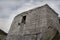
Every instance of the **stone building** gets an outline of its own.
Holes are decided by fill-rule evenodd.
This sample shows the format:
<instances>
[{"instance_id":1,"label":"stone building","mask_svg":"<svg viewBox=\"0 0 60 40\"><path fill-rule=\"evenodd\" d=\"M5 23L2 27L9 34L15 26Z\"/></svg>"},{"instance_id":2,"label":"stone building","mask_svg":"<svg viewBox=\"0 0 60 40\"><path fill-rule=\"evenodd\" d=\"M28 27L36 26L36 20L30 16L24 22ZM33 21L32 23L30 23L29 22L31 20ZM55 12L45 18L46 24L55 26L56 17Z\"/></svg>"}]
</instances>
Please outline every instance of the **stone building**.
<instances>
[{"instance_id":1,"label":"stone building","mask_svg":"<svg viewBox=\"0 0 60 40\"><path fill-rule=\"evenodd\" d=\"M0 29L0 40L5 40L7 36L7 32L6 34L3 30Z\"/></svg>"},{"instance_id":2,"label":"stone building","mask_svg":"<svg viewBox=\"0 0 60 40\"><path fill-rule=\"evenodd\" d=\"M28 11L22 13L16 16L13 21L11 25L11 27L7 37L6 40L59 40L60 35L59 37L60 30L59 23L59 18L57 13L51 8L46 4L44 6L38 7Z\"/></svg>"}]
</instances>

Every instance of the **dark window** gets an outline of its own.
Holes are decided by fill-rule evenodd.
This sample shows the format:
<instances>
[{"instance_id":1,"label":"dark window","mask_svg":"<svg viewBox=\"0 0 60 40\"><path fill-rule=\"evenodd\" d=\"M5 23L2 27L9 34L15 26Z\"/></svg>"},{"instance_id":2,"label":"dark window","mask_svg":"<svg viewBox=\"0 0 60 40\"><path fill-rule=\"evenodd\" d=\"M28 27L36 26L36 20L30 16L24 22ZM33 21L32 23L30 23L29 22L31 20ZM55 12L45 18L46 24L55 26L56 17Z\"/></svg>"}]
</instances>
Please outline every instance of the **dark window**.
<instances>
[{"instance_id":1,"label":"dark window","mask_svg":"<svg viewBox=\"0 0 60 40\"><path fill-rule=\"evenodd\" d=\"M53 27L49 26L48 29Z\"/></svg>"},{"instance_id":2,"label":"dark window","mask_svg":"<svg viewBox=\"0 0 60 40\"><path fill-rule=\"evenodd\" d=\"M20 25L20 23L17 24Z\"/></svg>"},{"instance_id":3,"label":"dark window","mask_svg":"<svg viewBox=\"0 0 60 40\"><path fill-rule=\"evenodd\" d=\"M59 18L59 22L60 24L60 20Z\"/></svg>"},{"instance_id":4,"label":"dark window","mask_svg":"<svg viewBox=\"0 0 60 40\"><path fill-rule=\"evenodd\" d=\"M23 16L21 24L22 23L24 23L25 25L26 20L26 16Z\"/></svg>"}]
</instances>

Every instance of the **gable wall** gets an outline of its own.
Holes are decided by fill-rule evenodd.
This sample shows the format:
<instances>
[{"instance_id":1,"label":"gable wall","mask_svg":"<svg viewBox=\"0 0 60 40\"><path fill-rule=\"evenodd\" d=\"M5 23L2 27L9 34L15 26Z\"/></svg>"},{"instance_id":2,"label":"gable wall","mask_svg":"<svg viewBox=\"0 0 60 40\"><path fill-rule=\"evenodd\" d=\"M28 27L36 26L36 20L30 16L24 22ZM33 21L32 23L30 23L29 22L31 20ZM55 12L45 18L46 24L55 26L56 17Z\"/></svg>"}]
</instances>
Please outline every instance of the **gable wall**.
<instances>
[{"instance_id":1,"label":"gable wall","mask_svg":"<svg viewBox=\"0 0 60 40\"><path fill-rule=\"evenodd\" d=\"M47 24L48 28L50 26L53 28L57 29L59 32L60 27L59 26L59 19L57 14L54 14L56 13L49 8L50 9L48 9L47 7L47 17L46 15L47 20Z\"/></svg>"}]
</instances>

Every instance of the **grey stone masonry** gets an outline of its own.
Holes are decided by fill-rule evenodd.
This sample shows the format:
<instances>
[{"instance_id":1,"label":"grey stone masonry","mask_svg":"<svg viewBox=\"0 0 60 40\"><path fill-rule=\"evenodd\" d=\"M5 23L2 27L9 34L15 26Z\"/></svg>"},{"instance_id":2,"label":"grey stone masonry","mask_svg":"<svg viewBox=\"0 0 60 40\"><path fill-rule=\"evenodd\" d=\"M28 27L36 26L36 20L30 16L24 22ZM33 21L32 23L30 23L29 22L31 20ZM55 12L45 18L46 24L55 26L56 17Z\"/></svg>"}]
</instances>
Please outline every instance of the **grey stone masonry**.
<instances>
[{"instance_id":1,"label":"grey stone masonry","mask_svg":"<svg viewBox=\"0 0 60 40\"><path fill-rule=\"evenodd\" d=\"M56 34L58 30L59 33L60 31L59 22L58 15L55 11L46 4L46 5L39 7L36 8L22 13L16 16L13 21L11 25L11 27L7 37L6 40L52 40Z\"/></svg>"}]
</instances>

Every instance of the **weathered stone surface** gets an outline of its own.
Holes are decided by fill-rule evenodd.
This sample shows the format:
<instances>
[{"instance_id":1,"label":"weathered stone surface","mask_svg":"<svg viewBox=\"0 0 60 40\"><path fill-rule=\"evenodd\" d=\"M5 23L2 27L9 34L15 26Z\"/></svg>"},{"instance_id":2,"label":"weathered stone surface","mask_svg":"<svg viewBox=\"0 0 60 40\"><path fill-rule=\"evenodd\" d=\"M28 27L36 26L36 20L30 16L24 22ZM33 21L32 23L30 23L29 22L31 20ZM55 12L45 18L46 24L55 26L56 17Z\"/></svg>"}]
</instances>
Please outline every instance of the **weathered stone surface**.
<instances>
[{"instance_id":1,"label":"weathered stone surface","mask_svg":"<svg viewBox=\"0 0 60 40\"><path fill-rule=\"evenodd\" d=\"M16 16L13 21L11 25L11 28L9 32L6 40L52 40L56 34L57 31L60 32L59 22L58 18L58 14L56 13L54 13L56 12L52 10L48 5L44 5L44 6L33 9L22 13Z\"/></svg>"},{"instance_id":2,"label":"weathered stone surface","mask_svg":"<svg viewBox=\"0 0 60 40\"><path fill-rule=\"evenodd\" d=\"M57 32L57 30L53 28L49 28L46 32L43 33L43 38L42 36L41 40L52 40L56 34Z\"/></svg>"}]
</instances>

